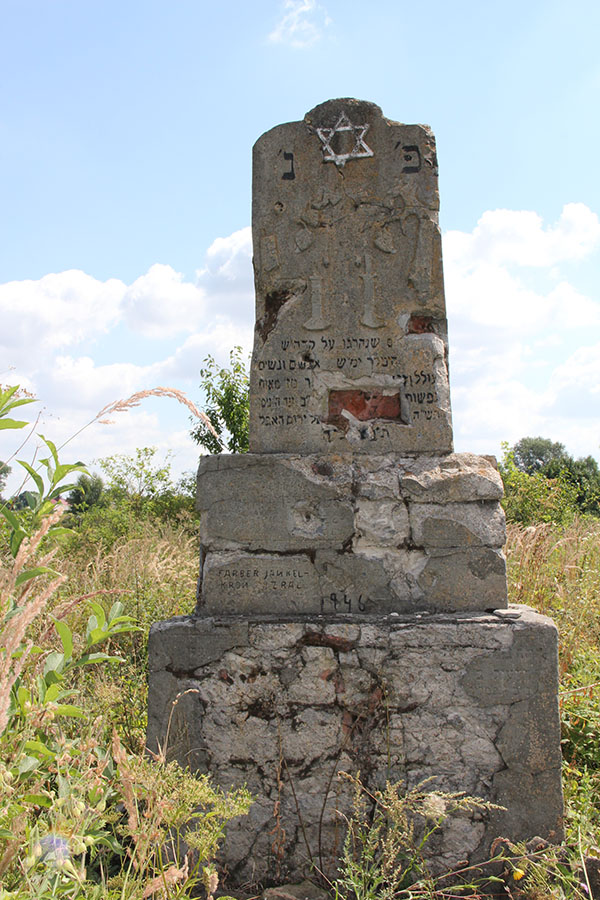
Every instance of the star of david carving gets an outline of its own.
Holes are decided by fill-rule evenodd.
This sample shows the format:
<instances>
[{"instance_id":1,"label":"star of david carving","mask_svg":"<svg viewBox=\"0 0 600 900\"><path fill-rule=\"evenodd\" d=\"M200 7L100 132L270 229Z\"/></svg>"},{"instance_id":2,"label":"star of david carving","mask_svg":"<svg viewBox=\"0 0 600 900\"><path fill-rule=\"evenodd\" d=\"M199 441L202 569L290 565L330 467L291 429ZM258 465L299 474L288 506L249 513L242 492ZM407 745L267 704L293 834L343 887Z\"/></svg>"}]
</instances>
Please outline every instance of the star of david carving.
<instances>
[{"instance_id":1,"label":"star of david carving","mask_svg":"<svg viewBox=\"0 0 600 900\"><path fill-rule=\"evenodd\" d=\"M323 145L323 160L335 162L339 166L344 166L349 159L372 157L374 153L364 140L366 133L370 127L368 124L360 125L353 125L344 111L342 112L338 120L333 128L317 128L316 132ZM339 132L352 132L355 140L354 146L350 152L338 155L333 149L331 143L333 136Z\"/></svg>"}]
</instances>

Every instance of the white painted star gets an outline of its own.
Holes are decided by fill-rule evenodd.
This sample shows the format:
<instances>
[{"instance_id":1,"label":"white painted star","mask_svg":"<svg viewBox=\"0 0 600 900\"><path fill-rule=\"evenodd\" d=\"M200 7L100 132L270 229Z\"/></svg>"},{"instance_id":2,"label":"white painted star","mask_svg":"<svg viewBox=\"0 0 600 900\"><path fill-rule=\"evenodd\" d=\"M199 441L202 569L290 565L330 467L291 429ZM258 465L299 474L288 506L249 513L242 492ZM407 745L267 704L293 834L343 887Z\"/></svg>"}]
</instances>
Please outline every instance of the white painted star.
<instances>
[{"instance_id":1,"label":"white painted star","mask_svg":"<svg viewBox=\"0 0 600 900\"><path fill-rule=\"evenodd\" d=\"M324 161L332 161L342 167L350 159L372 157L374 153L365 142L364 137L370 126L368 124L360 125L353 125L344 111L342 112L337 122L333 128L317 128L316 132L323 145ZM331 145L332 137L339 132L352 132L356 143L350 152L342 154L336 154Z\"/></svg>"}]
</instances>

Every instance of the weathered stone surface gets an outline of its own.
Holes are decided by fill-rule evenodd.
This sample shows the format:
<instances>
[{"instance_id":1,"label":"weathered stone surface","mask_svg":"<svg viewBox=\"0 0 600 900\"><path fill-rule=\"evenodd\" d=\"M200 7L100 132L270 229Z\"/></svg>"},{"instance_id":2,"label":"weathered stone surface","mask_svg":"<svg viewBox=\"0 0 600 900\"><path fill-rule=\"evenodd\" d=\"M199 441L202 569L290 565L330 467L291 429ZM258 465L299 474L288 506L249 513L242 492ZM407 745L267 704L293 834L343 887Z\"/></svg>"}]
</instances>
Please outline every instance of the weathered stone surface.
<instances>
[{"instance_id":1,"label":"weathered stone surface","mask_svg":"<svg viewBox=\"0 0 600 900\"><path fill-rule=\"evenodd\" d=\"M354 511L351 499L352 467L320 458L308 461L297 457L245 454L237 456L212 456L201 458L198 475L197 506L201 513L200 534L202 543L209 549L230 549L238 547L254 550L288 551L340 546L352 536L354 529Z\"/></svg>"},{"instance_id":2,"label":"weathered stone surface","mask_svg":"<svg viewBox=\"0 0 600 900\"><path fill-rule=\"evenodd\" d=\"M498 500L503 496L503 487L501 477L489 457L478 456L471 454L450 454L446 458L432 459L424 457L415 460L413 465L401 477L401 487L403 492L422 503L439 503Z\"/></svg>"},{"instance_id":3,"label":"weathered stone surface","mask_svg":"<svg viewBox=\"0 0 600 900\"><path fill-rule=\"evenodd\" d=\"M263 893L263 900L328 900L329 894L325 891L317 887L311 882L305 881L299 884L295 884L283 885L279 887L266 889Z\"/></svg>"},{"instance_id":4,"label":"weathered stone surface","mask_svg":"<svg viewBox=\"0 0 600 900\"><path fill-rule=\"evenodd\" d=\"M253 454L204 458L200 465L198 485L203 561L198 613L211 614L379 613L501 608L507 605L505 563L498 549L504 544L504 515L497 499L499 474L484 457L456 454L449 457L409 458L396 455L345 454Z\"/></svg>"},{"instance_id":5,"label":"weathered stone surface","mask_svg":"<svg viewBox=\"0 0 600 900\"><path fill-rule=\"evenodd\" d=\"M256 327L251 379L250 444L254 452L339 450L345 447L365 451L448 452L453 448L447 366L447 331L438 218L437 166L434 136L426 126L393 123L373 104L344 98L319 105L301 121L275 127L256 142L253 160L253 235L256 294Z\"/></svg>"},{"instance_id":6,"label":"weathered stone surface","mask_svg":"<svg viewBox=\"0 0 600 900\"><path fill-rule=\"evenodd\" d=\"M201 514L201 541L207 549L267 549L278 552L314 549L318 547L340 548L357 532L372 531L374 516L381 520L381 527L375 526L379 543L400 543L407 538L407 521L398 501L415 504L413 529L422 527L421 517L428 517L427 510L418 510L417 504L450 504L445 513L438 509L429 513L430 518L459 519L460 509L453 504L463 504L466 528L473 527L477 533L483 528L480 542L502 545L502 514L497 503L503 492L499 474L486 458L469 454L453 454L446 457L420 457L413 459L393 454L375 455L353 454L250 454L210 456L201 459L198 474L197 505ZM385 516L389 513L390 521L384 525Z\"/></svg>"},{"instance_id":7,"label":"weathered stone surface","mask_svg":"<svg viewBox=\"0 0 600 900\"><path fill-rule=\"evenodd\" d=\"M219 552L207 554L203 567L202 584L202 608L205 613L215 613L223 615L256 613L275 614L283 612L287 614L306 613L312 614L320 612L320 591L314 564L308 555L271 555L264 553Z\"/></svg>"},{"instance_id":8,"label":"weathered stone surface","mask_svg":"<svg viewBox=\"0 0 600 900\"><path fill-rule=\"evenodd\" d=\"M450 819L435 847L435 866L451 866L467 856L474 862L484 859L494 838L504 834L517 841L537 834L556 841L562 835L556 632L551 621L521 606L508 615L470 614L370 617L341 621L322 616L311 619L249 619L242 621L214 618L172 620L151 631L148 746L153 750L164 738L173 701L182 690L192 691L179 699L172 717L169 735L169 754L210 774L222 786L247 783L257 797L251 815L230 827L221 860L230 873L227 889L252 879L268 885L309 875L304 834L316 859L320 853L331 876L344 833L338 811L348 813L351 794L350 784L335 772L360 770L371 788L399 779L410 789L431 776L430 788L464 791L507 806L507 810Z\"/></svg>"},{"instance_id":9,"label":"weathered stone surface","mask_svg":"<svg viewBox=\"0 0 600 900\"><path fill-rule=\"evenodd\" d=\"M432 550L428 555L427 561L419 578L418 583L432 609L448 611L456 609L494 609L507 606L506 564L503 552L486 547L470 550Z\"/></svg>"},{"instance_id":10,"label":"weathered stone surface","mask_svg":"<svg viewBox=\"0 0 600 900\"><path fill-rule=\"evenodd\" d=\"M206 554L203 567L202 586L197 612L203 615L225 615L256 614L268 615L325 614L373 614L499 609L507 605L505 558L500 550L482 546L471 549L435 547L429 549L362 546L360 539L355 552L319 550L312 554L275 554L222 551Z\"/></svg>"},{"instance_id":11,"label":"weathered stone surface","mask_svg":"<svg viewBox=\"0 0 600 900\"><path fill-rule=\"evenodd\" d=\"M494 501L475 503L422 504L410 503L410 521L413 542L417 545L431 547L457 547L486 546L500 548L504 546L506 534L504 513L501 506Z\"/></svg>"}]
</instances>

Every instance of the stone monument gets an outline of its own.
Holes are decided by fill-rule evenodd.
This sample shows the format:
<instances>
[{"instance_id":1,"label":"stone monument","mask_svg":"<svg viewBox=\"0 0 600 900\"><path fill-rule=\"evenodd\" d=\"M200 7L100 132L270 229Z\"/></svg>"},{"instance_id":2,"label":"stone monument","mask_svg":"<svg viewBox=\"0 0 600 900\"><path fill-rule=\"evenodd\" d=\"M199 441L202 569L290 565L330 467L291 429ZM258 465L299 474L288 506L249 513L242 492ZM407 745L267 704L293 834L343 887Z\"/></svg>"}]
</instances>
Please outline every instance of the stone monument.
<instances>
[{"instance_id":1,"label":"stone monument","mask_svg":"<svg viewBox=\"0 0 600 900\"><path fill-rule=\"evenodd\" d=\"M163 743L173 701L180 694L169 729L169 753L225 787L246 783L256 798L249 815L230 828L222 856L232 886L249 883L275 884L307 876L312 862L332 875L343 839L343 818L352 788L337 772L357 773L373 787L400 780L410 789L429 777L431 788L464 791L504 806L506 810L448 820L435 849L434 867L484 859L495 836L561 838L562 807L557 692L557 634L551 621L526 608L507 607L501 479L491 458L453 453L435 143L428 127L390 122L373 103L340 98L319 105L298 122L277 126L259 139L254 148L253 211L256 323L250 392L250 453L204 457L197 473L202 555L195 615L157 623L151 630L148 747Z\"/></svg>"}]
</instances>

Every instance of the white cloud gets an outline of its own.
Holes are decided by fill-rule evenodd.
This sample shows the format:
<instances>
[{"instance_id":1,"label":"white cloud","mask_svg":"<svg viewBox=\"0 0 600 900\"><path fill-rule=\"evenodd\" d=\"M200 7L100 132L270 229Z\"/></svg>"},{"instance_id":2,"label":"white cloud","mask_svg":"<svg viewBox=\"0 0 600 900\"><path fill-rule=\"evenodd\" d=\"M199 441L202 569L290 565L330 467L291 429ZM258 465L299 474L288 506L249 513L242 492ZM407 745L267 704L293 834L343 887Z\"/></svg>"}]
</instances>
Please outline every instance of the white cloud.
<instances>
[{"instance_id":1,"label":"white cloud","mask_svg":"<svg viewBox=\"0 0 600 900\"><path fill-rule=\"evenodd\" d=\"M595 452L599 440L589 443L597 413L593 395L600 380L600 354L596 344L600 327L600 295L588 296L562 276L560 264L591 256L600 243L600 224L596 215L583 204L566 204L556 224L547 228L536 212L499 210L485 212L471 233L449 232L444 237L444 263L450 335L450 361L456 444L458 449L497 453L502 439L511 443L526 435L541 434L563 442L575 455ZM573 343L593 344L571 353Z\"/></svg>"},{"instance_id":2,"label":"white cloud","mask_svg":"<svg viewBox=\"0 0 600 900\"><path fill-rule=\"evenodd\" d=\"M224 238L218 238L211 244L206 253L205 267L196 272L198 288L203 291L207 298L207 309L214 315L230 315L234 321L253 326L254 320L254 291L252 261L252 241L251 228L247 226Z\"/></svg>"},{"instance_id":3,"label":"white cloud","mask_svg":"<svg viewBox=\"0 0 600 900\"><path fill-rule=\"evenodd\" d=\"M514 264L527 267L550 267L561 261L582 259L600 244L600 222L597 215L582 203L569 203L564 206L558 221L545 229L541 217L533 211L496 210L484 212L471 234L450 230L445 236L445 251L449 260L463 272L487 264L494 266Z\"/></svg>"},{"instance_id":4,"label":"white cloud","mask_svg":"<svg viewBox=\"0 0 600 900\"><path fill-rule=\"evenodd\" d=\"M49 274L37 281L27 280L0 284L0 350L3 360L18 367L39 358L105 333L115 326L121 317L121 304L125 285L116 278L101 282L79 270L69 270L61 273Z\"/></svg>"},{"instance_id":5,"label":"white cloud","mask_svg":"<svg viewBox=\"0 0 600 900\"><path fill-rule=\"evenodd\" d=\"M206 297L201 288L183 280L183 275L174 271L171 266L162 264L153 264L145 275L139 277L125 292L122 303L127 323L132 329L147 337L160 338L171 337L179 333L194 331L206 314Z\"/></svg>"},{"instance_id":6,"label":"white cloud","mask_svg":"<svg viewBox=\"0 0 600 900\"><path fill-rule=\"evenodd\" d=\"M172 355L156 364L152 369L154 379L163 383L176 379L188 379L196 386L199 380L199 371L205 358L210 354L221 364L228 364L230 351L233 347L241 346L245 357L251 352L252 346L253 327L249 324L235 323L225 318L217 318L212 327L188 337L183 344L178 347Z\"/></svg>"},{"instance_id":7,"label":"white cloud","mask_svg":"<svg viewBox=\"0 0 600 900\"><path fill-rule=\"evenodd\" d=\"M297 49L304 49L314 44L321 38L325 28L332 22L324 8L317 4L315 0L285 0L284 7L285 13L268 37L271 42L288 44Z\"/></svg>"},{"instance_id":8,"label":"white cloud","mask_svg":"<svg viewBox=\"0 0 600 900\"><path fill-rule=\"evenodd\" d=\"M27 409L34 415L41 409L40 430L59 444L71 438L108 403L160 385L177 387L201 407L199 370L209 353L221 364L227 364L232 346L242 345L246 353L251 349L254 315L251 234L249 227L215 240L206 253L205 267L197 273L197 282L187 281L169 265L155 264L129 286L114 278L103 282L77 270L44 276L41 280L0 284L0 358L3 364L2 381L25 386L40 398L40 404ZM189 437L189 411L172 400L151 398L138 407L111 416L115 423L109 426L91 425L64 449L66 462L78 457L87 461L117 452L132 452L138 446L152 445L177 451L176 469L194 468L199 451ZM0 456L6 457L22 438L21 433L4 433ZM154 338L170 339L172 348L164 358L156 358ZM132 331L137 357L149 361L142 365L131 362Z\"/></svg>"}]
</instances>

